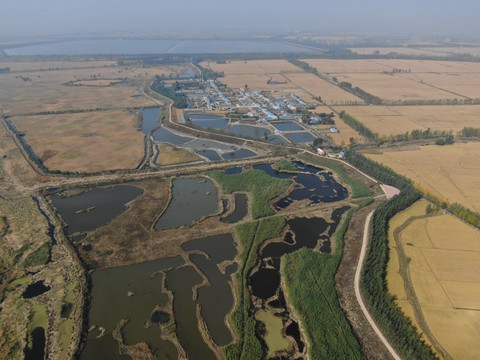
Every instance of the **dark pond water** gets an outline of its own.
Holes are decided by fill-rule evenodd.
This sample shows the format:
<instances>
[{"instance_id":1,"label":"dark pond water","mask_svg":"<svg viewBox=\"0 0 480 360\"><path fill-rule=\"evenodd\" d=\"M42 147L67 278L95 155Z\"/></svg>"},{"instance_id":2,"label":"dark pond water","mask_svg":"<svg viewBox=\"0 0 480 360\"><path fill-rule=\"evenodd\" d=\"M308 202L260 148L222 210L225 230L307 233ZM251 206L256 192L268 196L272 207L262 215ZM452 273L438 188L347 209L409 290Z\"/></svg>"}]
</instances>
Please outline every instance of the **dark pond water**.
<instances>
[{"instance_id":1,"label":"dark pond water","mask_svg":"<svg viewBox=\"0 0 480 360\"><path fill-rule=\"evenodd\" d=\"M331 221L316 217L312 218L295 218L287 220L287 225L293 234L293 239L288 231L285 237L289 237L288 241L271 242L262 249L259 256L259 267L258 271L252 274L249 279L253 295L265 300L273 297L276 293L280 283L280 258L284 255L293 252L303 247L314 249L318 245L319 241L327 241L330 245L330 237L336 229L341 219L341 216L349 209L348 205L340 208L336 209L332 213Z\"/></svg>"},{"instance_id":2,"label":"dark pond water","mask_svg":"<svg viewBox=\"0 0 480 360\"><path fill-rule=\"evenodd\" d=\"M167 289L173 292L174 297L173 304L174 313L176 321L177 333L178 338L187 353L188 360L216 360L216 356L204 341L198 327L196 320L196 311L197 303L193 299L193 295L192 288L196 285L202 283L202 278L191 265L190 266L172 270L167 273L166 282Z\"/></svg>"},{"instance_id":3,"label":"dark pond water","mask_svg":"<svg viewBox=\"0 0 480 360\"><path fill-rule=\"evenodd\" d=\"M246 194L235 194L235 209L233 213L226 217L219 219L223 222L228 223L235 223L241 220L247 215L248 211L248 204L247 200L248 198Z\"/></svg>"},{"instance_id":4,"label":"dark pond water","mask_svg":"<svg viewBox=\"0 0 480 360\"><path fill-rule=\"evenodd\" d=\"M291 141L295 143L306 143L313 142L315 138L314 136L307 132L299 132L297 133L286 133L285 136L286 137Z\"/></svg>"},{"instance_id":5,"label":"dark pond water","mask_svg":"<svg viewBox=\"0 0 480 360\"><path fill-rule=\"evenodd\" d=\"M231 287L229 283L232 273L236 271L236 265L227 267L225 273L221 273L218 265L224 262L234 260L237 250L234 245L234 241L231 234L221 234L223 235L211 236L206 238L193 240L183 244L182 248L186 251L199 250L208 255L209 259L203 254L191 254L190 259L209 280L210 286L201 287L198 291L198 301L202 308L202 316L213 339L217 345L222 346L232 342L232 337L228 328L225 324L225 318L232 308L234 301Z\"/></svg>"},{"instance_id":6,"label":"dark pond water","mask_svg":"<svg viewBox=\"0 0 480 360\"><path fill-rule=\"evenodd\" d=\"M229 120L222 116L218 115L196 114L192 114L191 116L190 114L190 119L194 125L200 126L206 128L222 129L226 127L229 123Z\"/></svg>"},{"instance_id":7,"label":"dark pond water","mask_svg":"<svg viewBox=\"0 0 480 360\"><path fill-rule=\"evenodd\" d=\"M178 135L170 131L166 128L165 127L161 127L153 132L152 135L155 141L167 142L168 143L175 145L181 145L193 140L193 138L185 136Z\"/></svg>"},{"instance_id":8,"label":"dark pond water","mask_svg":"<svg viewBox=\"0 0 480 360\"><path fill-rule=\"evenodd\" d=\"M316 247L320 238L320 235L328 229L330 225L324 218L295 218L287 221L288 225L295 235L295 241L292 245L285 242L274 242L269 244L262 250L261 255L262 258L275 257L280 257L285 254L290 253L304 247L312 249Z\"/></svg>"},{"instance_id":9,"label":"dark pond water","mask_svg":"<svg viewBox=\"0 0 480 360\"><path fill-rule=\"evenodd\" d=\"M201 150L196 152L199 155L205 157L211 161L218 161L222 160L222 159L218 153L214 150Z\"/></svg>"},{"instance_id":10,"label":"dark pond water","mask_svg":"<svg viewBox=\"0 0 480 360\"><path fill-rule=\"evenodd\" d=\"M299 352L303 352L304 346L304 344L301 338L301 336L299 326L297 322L294 321L286 327L286 335L290 336L294 338L297 344Z\"/></svg>"},{"instance_id":11,"label":"dark pond water","mask_svg":"<svg viewBox=\"0 0 480 360\"><path fill-rule=\"evenodd\" d=\"M247 149L241 148L241 149L231 152L227 152L223 154L222 155L225 161L226 160L233 160L244 159L258 156L258 154L254 152Z\"/></svg>"},{"instance_id":12,"label":"dark pond water","mask_svg":"<svg viewBox=\"0 0 480 360\"><path fill-rule=\"evenodd\" d=\"M141 195L142 189L134 186L120 185L109 188L95 188L89 191L70 197L63 197L56 195L51 196L52 202L68 226L68 235L78 232L90 231L106 224L126 210L127 210L126 204Z\"/></svg>"},{"instance_id":13,"label":"dark pond water","mask_svg":"<svg viewBox=\"0 0 480 360\"><path fill-rule=\"evenodd\" d=\"M46 286L43 281L38 281L34 283L29 285L28 285L22 296L24 297L22 298L28 299L41 295L46 292L50 290L51 288L50 286Z\"/></svg>"},{"instance_id":14,"label":"dark pond water","mask_svg":"<svg viewBox=\"0 0 480 360\"><path fill-rule=\"evenodd\" d=\"M27 346L24 351L25 356L25 360L44 360L45 354L45 341L46 343L45 330L41 327L37 327L31 332L32 340L32 347L30 350Z\"/></svg>"},{"instance_id":15,"label":"dark pond water","mask_svg":"<svg viewBox=\"0 0 480 360\"><path fill-rule=\"evenodd\" d=\"M229 168L224 171L225 174L227 175L234 174L238 174L242 172L242 168L240 167L236 167L232 168Z\"/></svg>"},{"instance_id":16,"label":"dark pond water","mask_svg":"<svg viewBox=\"0 0 480 360\"><path fill-rule=\"evenodd\" d=\"M159 107L155 108L148 108L141 110L140 110L142 114L143 118L142 127L142 131L144 134L148 134L151 130L158 126L158 118L159 118L161 114L160 109Z\"/></svg>"},{"instance_id":17,"label":"dark pond water","mask_svg":"<svg viewBox=\"0 0 480 360\"><path fill-rule=\"evenodd\" d=\"M295 122L279 122L275 123L272 123L272 125L276 128L281 131L292 131L303 130L303 129L300 125Z\"/></svg>"},{"instance_id":18,"label":"dark pond water","mask_svg":"<svg viewBox=\"0 0 480 360\"><path fill-rule=\"evenodd\" d=\"M271 176L279 178L292 178L298 185L285 197L279 200L274 206L278 209L282 209L287 207L295 201L309 199L313 204L317 204L321 202L333 202L345 199L348 195L348 190L335 180L332 174L321 169L306 165L299 162L292 162L300 172L295 174L291 173L279 172L274 169L271 164L265 164L254 166L254 168L264 171Z\"/></svg>"},{"instance_id":19,"label":"dark pond water","mask_svg":"<svg viewBox=\"0 0 480 360\"><path fill-rule=\"evenodd\" d=\"M129 319L123 330L126 345L146 342L159 360L176 359L178 355L176 348L172 343L161 339L162 330L156 326L145 328L145 324L150 318L152 313L157 306L166 306L168 302L168 297L162 288L163 271L183 265L184 261L179 257L175 257L122 267L99 270L92 273L91 278L92 287L91 294L91 300L88 317L89 326L104 327L105 333L104 337L97 338L100 332L96 330L89 333L85 347L81 355L82 360L126 359L130 360L130 356L121 356L117 353L119 349L118 342L112 337L112 332L122 319Z\"/></svg>"},{"instance_id":20,"label":"dark pond water","mask_svg":"<svg viewBox=\"0 0 480 360\"><path fill-rule=\"evenodd\" d=\"M248 137L258 139L264 139L271 134L271 131L265 128L249 125L231 125L233 126L229 127L226 131L231 134L236 135Z\"/></svg>"},{"instance_id":21,"label":"dark pond water","mask_svg":"<svg viewBox=\"0 0 480 360\"><path fill-rule=\"evenodd\" d=\"M252 294L262 299L267 299L274 296L280 284L280 274L278 269L262 268L249 277L250 282L252 290Z\"/></svg>"},{"instance_id":22,"label":"dark pond water","mask_svg":"<svg viewBox=\"0 0 480 360\"><path fill-rule=\"evenodd\" d=\"M158 310L157 310L155 311L154 311L150 318L150 321L155 324L165 324L169 322L171 318L169 314L166 312Z\"/></svg>"},{"instance_id":23,"label":"dark pond water","mask_svg":"<svg viewBox=\"0 0 480 360\"><path fill-rule=\"evenodd\" d=\"M61 317L65 319L69 318L70 315L73 308L73 307L72 303L64 303L63 305L62 303Z\"/></svg>"},{"instance_id":24,"label":"dark pond water","mask_svg":"<svg viewBox=\"0 0 480 360\"><path fill-rule=\"evenodd\" d=\"M174 228L186 225L190 225L195 221L203 217L215 213L218 209L218 204L217 189L209 179L203 178L191 179L193 178L177 178L173 180L172 191L172 198L166 210L161 216L154 226L155 229L160 230Z\"/></svg>"},{"instance_id":25,"label":"dark pond water","mask_svg":"<svg viewBox=\"0 0 480 360\"><path fill-rule=\"evenodd\" d=\"M91 54L108 55L114 55L153 54L174 53L172 54L187 53L258 53L273 52L304 53L312 51L299 46L285 44L279 41L257 40L207 40L195 39L191 40L143 39L103 39L101 40L87 40L67 41L9 48L4 51L9 55L87 55Z\"/></svg>"},{"instance_id":26,"label":"dark pond water","mask_svg":"<svg viewBox=\"0 0 480 360\"><path fill-rule=\"evenodd\" d=\"M286 144L289 142L281 136L277 135L272 135L267 138L268 141L282 144Z\"/></svg>"}]
</instances>

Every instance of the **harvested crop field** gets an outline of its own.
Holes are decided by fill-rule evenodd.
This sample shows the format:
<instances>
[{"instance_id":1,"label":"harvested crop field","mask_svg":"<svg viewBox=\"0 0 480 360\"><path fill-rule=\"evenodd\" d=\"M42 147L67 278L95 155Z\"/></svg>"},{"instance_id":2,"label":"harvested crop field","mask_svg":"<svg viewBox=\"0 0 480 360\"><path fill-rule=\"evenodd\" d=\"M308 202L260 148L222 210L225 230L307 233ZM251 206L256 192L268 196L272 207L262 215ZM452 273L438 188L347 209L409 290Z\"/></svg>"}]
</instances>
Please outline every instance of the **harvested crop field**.
<instances>
[{"instance_id":1,"label":"harvested crop field","mask_svg":"<svg viewBox=\"0 0 480 360\"><path fill-rule=\"evenodd\" d=\"M421 106L335 106L335 110L339 111L343 110L354 117L365 125L365 126L381 136L395 135L418 129L423 131L429 128L436 130L452 130L454 134L466 127L480 128L480 105L452 105L436 106L424 105Z\"/></svg>"},{"instance_id":2,"label":"harvested crop field","mask_svg":"<svg viewBox=\"0 0 480 360\"><path fill-rule=\"evenodd\" d=\"M409 302L405 286L404 280L400 272L400 263L397 250L397 245L394 238L394 231L404 224L410 217L425 215L425 210L428 202L424 200L420 200L407 209L395 215L389 222L389 230L388 234L389 240L389 260L387 268L387 277L388 289L391 294L396 297L396 302L405 314L411 318L415 326L419 327L418 323L414 315L414 311L411 303ZM428 340L425 336L423 340Z\"/></svg>"},{"instance_id":3,"label":"harvested crop field","mask_svg":"<svg viewBox=\"0 0 480 360\"><path fill-rule=\"evenodd\" d=\"M478 186L478 180L480 176L480 164L477 157L480 152L480 143L474 142L470 143L457 143L447 146L439 146L433 145L399 151L389 151L382 154L365 154L370 158L392 168L397 172L409 178L431 193L452 203L456 202L476 211L480 211L480 190Z\"/></svg>"},{"instance_id":4,"label":"harvested crop field","mask_svg":"<svg viewBox=\"0 0 480 360\"><path fill-rule=\"evenodd\" d=\"M282 75L288 73L302 73L303 70L290 63L286 60L250 60L248 61L232 61L225 64L218 64L215 62L202 62L201 67L210 68L217 72L222 72L226 75L218 80L232 88L243 88L247 84L249 88L263 90L295 89L298 88ZM269 79L274 83L268 84Z\"/></svg>"},{"instance_id":5,"label":"harvested crop field","mask_svg":"<svg viewBox=\"0 0 480 360\"><path fill-rule=\"evenodd\" d=\"M458 95L430 86L421 82L421 79L414 79L411 75L405 74L397 74L393 75L381 73L352 73L350 74L340 74L336 75L339 82L347 82L351 83L353 87L358 87L367 92L382 99L397 102L408 100L426 100L452 98L458 97Z\"/></svg>"},{"instance_id":6,"label":"harvested crop field","mask_svg":"<svg viewBox=\"0 0 480 360\"><path fill-rule=\"evenodd\" d=\"M92 172L111 169L122 169L135 168L141 162L144 152L144 134L134 127L134 114L127 111L115 110L107 111L89 112L74 114L51 115L16 117L10 119L21 133L25 133L25 139L46 167L52 170L73 171L83 171Z\"/></svg>"},{"instance_id":7,"label":"harvested crop field","mask_svg":"<svg viewBox=\"0 0 480 360\"><path fill-rule=\"evenodd\" d=\"M384 135L389 135L402 134L408 131L410 132L417 129L425 130L428 128L403 115L401 113L405 107L395 107L395 108L383 106L334 106L335 110L339 112L343 110L350 115L354 117L368 128L381 136Z\"/></svg>"},{"instance_id":8,"label":"harvested crop field","mask_svg":"<svg viewBox=\"0 0 480 360\"><path fill-rule=\"evenodd\" d=\"M408 266L414 290L429 329L435 338L454 359L475 359L480 351L480 344L477 340L480 336L480 248L479 244L480 236L477 230L449 214L417 219L410 223L400 234L400 240L407 257L411 259Z\"/></svg>"},{"instance_id":9,"label":"harvested crop field","mask_svg":"<svg viewBox=\"0 0 480 360\"><path fill-rule=\"evenodd\" d=\"M326 81L311 73L293 73L284 75L292 84L306 91L315 97L321 97L323 102L328 105L350 103L363 104L363 100L352 94Z\"/></svg>"},{"instance_id":10,"label":"harvested crop field","mask_svg":"<svg viewBox=\"0 0 480 360\"><path fill-rule=\"evenodd\" d=\"M206 67L218 72L223 72L227 75L240 75L263 74L297 73L301 73L304 71L286 60L250 60L248 61L231 61L224 64L218 64L215 62L202 62L200 66Z\"/></svg>"}]
</instances>

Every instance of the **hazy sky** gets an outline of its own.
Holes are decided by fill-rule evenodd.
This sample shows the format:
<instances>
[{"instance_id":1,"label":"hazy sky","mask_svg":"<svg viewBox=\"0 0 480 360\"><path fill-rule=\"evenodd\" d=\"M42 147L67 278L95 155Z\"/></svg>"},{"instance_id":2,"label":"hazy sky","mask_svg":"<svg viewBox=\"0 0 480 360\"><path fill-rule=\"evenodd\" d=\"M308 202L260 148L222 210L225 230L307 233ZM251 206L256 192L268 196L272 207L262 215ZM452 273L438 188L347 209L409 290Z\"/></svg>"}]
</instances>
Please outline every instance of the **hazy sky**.
<instances>
[{"instance_id":1,"label":"hazy sky","mask_svg":"<svg viewBox=\"0 0 480 360\"><path fill-rule=\"evenodd\" d=\"M0 8L0 38L15 36L88 34L93 33L142 33L157 34L187 32L233 33L237 32L280 33L299 31L323 34L342 33L395 34L395 33L480 35L480 0L402 0L398 1L384 0L289 0L101 0L4 0Z\"/></svg>"}]
</instances>

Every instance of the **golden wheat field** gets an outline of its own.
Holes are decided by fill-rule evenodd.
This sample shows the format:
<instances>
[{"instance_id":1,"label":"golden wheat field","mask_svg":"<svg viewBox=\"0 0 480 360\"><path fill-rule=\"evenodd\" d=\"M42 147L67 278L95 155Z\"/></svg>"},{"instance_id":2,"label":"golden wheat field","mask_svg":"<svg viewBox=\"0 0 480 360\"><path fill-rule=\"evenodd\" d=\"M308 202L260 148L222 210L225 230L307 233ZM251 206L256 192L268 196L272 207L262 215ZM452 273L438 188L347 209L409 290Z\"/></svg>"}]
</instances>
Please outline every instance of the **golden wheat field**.
<instances>
[{"instance_id":1,"label":"golden wheat field","mask_svg":"<svg viewBox=\"0 0 480 360\"><path fill-rule=\"evenodd\" d=\"M424 189L450 202L457 202L476 211L480 211L480 191L478 179L480 178L480 163L478 159L480 152L480 143L476 142L458 143L445 146L430 145L402 151L389 151L382 154L365 154L370 158L392 168L397 172L408 177Z\"/></svg>"},{"instance_id":2,"label":"golden wheat field","mask_svg":"<svg viewBox=\"0 0 480 360\"><path fill-rule=\"evenodd\" d=\"M414 220L400 233L401 242L409 261L409 271L413 286L427 324L434 337L454 359L475 359L480 352L480 297L480 234L478 230L468 225L452 215L447 214Z\"/></svg>"},{"instance_id":3,"label":"golden wheat field","mask_svg":"<svg viewBox=\"0 0 480 360\"><path fill-rule=\"evenodd\" d=\"M419 327L418 323L414 315L414 311L412 305L409 301L406 293L404 280L400 272L400 265L397 250L397 245L394 238L394 231L404 224L410 217L425 215L425 210L428 202L424 200L420 200L407 209L395 215L389 222L389 230L388 234L390 254L387 269L387 280L389 292L396 297L396 302L405 314L411 318L415 326ZM423 339L427 341L426 337Z\"/></svg>"},{"instance_id":4,"label":"golden wheat field","mask_svg":"<svg viewBox=\"0 0 480 360\"><path fill-rule=\"evenodd\" d=\"M110 111L89 112L74 114L14 117L10 119L21 133L25 133L25 139L47 168L52 170L73 171L83 171L92 172L111 169L122 169L135 168L142 160L144 153L144 133L134 128L134 114L127 111L114 110Z\"/></svg>"},{"instance_id":5,"label":"golden wheat field","mask_svg":"<svg viewBox=\"0 0 480 360\"><path fill-rule=\"evenodd\" d=\"M311 73L293 73L291 74L284 75L291 83L309 93L315 97L321 97L323 102L328 105L336 104L353 103L364 104L364 101L356 96L326 81Z\"/></svg>"},{"instance_id":6,"label":"golden wheat field","mask_svg":"<svg viewBox=\"0 0 480 360\"><path fill-rule=\"evenodd\" d=\"M465 127L472 127L476 128L480 127L480 105L444 105L440 106L424 105L422 106L334 106L335 110L339 111L343 110L357 119L374 132L380 135L392 135L401 134L415 130L426 130L430 128L434 130L452 130L454 135Z\"/></svg>"}]
</instances>

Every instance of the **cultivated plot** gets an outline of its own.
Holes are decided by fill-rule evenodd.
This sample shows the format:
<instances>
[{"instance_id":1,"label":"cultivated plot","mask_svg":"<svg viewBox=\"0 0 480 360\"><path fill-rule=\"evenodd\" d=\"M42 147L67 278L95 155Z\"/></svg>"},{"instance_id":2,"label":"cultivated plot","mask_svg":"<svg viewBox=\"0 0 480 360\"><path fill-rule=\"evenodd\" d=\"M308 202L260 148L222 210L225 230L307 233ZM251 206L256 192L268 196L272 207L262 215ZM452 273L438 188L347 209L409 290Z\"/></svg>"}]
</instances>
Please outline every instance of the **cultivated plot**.
<instances>
[{"instance_id":1,"label":"cultivated plot","mask_svg":"<svg viewBox=\"0 0 480 360\"><path fill-rule=\"evenodd\" d=\"M350 103L362 104L363 100L352 94L326 81L311 73L296 73L294 74L290 74L284 75L291 83L309 93L315 97L320 97L324 103L328 105Z\"/></svg>"},{"instance_id":2,"label":"cultivated plot","mask_svg":"<svg viewBox=\"0 0 480 360\"><path fill-rule=\"evenodd\" d=\"M480 290L480 251L478 230L470 226L451 215L439 215L415 220L400 233L400 238L406 254L410 258L409 267L412 284L428 326L433 335L453 358L475 358L480 350L478 339L480 335L480 324L478 315L480 308L479 294Z\"/></svg>"},{"instance_id":3,"label":"cultivated plot","mask_svg":"<svg viewBox=\"0 0 480 360\"><path fill-rule=\"evenodd\" d=\"M480 143L457 143L449 146L424 146L411 150L385 152L381 154L366 154L370 158L392 168L397 172L408 177L428 191L450 202L457 202L476 211L480 211L480 192L478 188L478 179L480 175L480 164L477 159L480 151Z\"/></svg>"}]
</instances>

